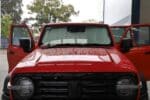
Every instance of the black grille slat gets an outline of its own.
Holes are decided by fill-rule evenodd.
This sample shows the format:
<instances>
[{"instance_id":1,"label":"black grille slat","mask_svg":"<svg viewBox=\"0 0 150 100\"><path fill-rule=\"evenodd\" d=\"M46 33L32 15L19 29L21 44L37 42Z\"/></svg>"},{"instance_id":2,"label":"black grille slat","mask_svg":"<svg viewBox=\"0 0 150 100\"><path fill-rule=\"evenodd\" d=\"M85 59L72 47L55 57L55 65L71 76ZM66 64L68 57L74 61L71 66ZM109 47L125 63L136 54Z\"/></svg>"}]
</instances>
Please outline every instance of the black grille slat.
<instances>
[{"instance_id":1,"label":"black grille slat","mask_svg":"<svg viewBox=\"0 0 150 100\"><path fill-rule=\"evenodd\" d=\"M120 100L117 98L116 89L116 84L117 80L124 76L129 76L133 77L133 74L129 74L115 73L50 73L52 74L46 73L43 73L39 74L18 74L13 78L22 77L28 77L32 79L35 85L35 92L32 98L28 100L114 100L112 99Z\"/></svg>"},{"instance_id":2,"label":"black grille slat","mask_svg":"<svg viewBox=\"0 0 150 100\"><path fill-rule=\"evenodd\" d=\"M40 97L45 98L64 98L68 97L69 92L68 87L68 82L62 81L57 81L49 80L51 81L47 80L42 80L37 83L37 87L39 87L39 89L35 92L38 94L43 96Z\"/></svg>"},{"instance_id":3,"label":"black grille slat","mask_svg":"<svg viewBox=\"0 0 150 100\"><path fill-rule=\"evenodd\" d=\"M53 94L51 93L56 94L56 93L59 94L63 94L68 92L68 89L63 88L65 89L60 88L62 89L58 88L41 88L37 91L40 91L40 93L44 94L47 93Z\"/></svg>"},{"instance_id":4,"label":"black grille slat","mask_svg":"<svg viewBox=\"0 0 150 100\"><path fill-rule=\"evenodd\" d=\"M87 97L91 95L94 95L91 97L95 97L96 95L100 96L101 95L110 94L114 94L115 96L115 93L114 92L116 83L115 82L117 81L111 81L110 83L110 80L104 80L106 81L99 80L101 81L97 80L99 81L83 81L81 85L82 87L82 91L83 95L89 95Z\"/></svg>"},{"instance_id":5,"label":"black grille slat","mask_svg":"<svg viewBox=\"0 0 150 100\"><path fill-rule=\"evenodd\" d=\"M100 95L101 94L105 94L106 93L105 90L92 89L83 89L83 93L86 94L96 94Z\"/></svg>"},{"instance_id":6,"label":"black grille slat","mask_svg":"<svg viewBox=\"0 0 150 100\"><path fill-rule=\"evenodd\" d=\"M58 100L58 99L62 100L63 99L67 99L68 97L69 96L61 95L53 95L51 94L47 95L41 94L43 95L33 97L31 100L41 100L45 99L43 100L49 99L47 100L51 99L55 99Z\"/></svg>"},{"instance_id":7,"label":"black grille slat","mask_svg":"<svg viewBox=\"0 0 150 100\"><path fill-rule=\"evenodd\" d=\"M65 89L60 88L62 89L58 88L49 88L51 89L47 88L40 88L39 91L40 89L43 93L44 91L47 92L55 92L55 93L59 92L57 93L62 92L68 92L68 89L63 88Z\"/></svg>"},{"instance_id":8,"label":"black grille slat","mask_svg":"<svg viewBox=\"0 0 150 100\"><path fill-rule=\"evenodd\" d=\"M39 86L43 86L47 87L45 86L50 87L48 86L55 87L63 87L61 86L66 87L68 86L68 82L54 81L41 81L37 84L39 84Z\"/></svg>"}]
</instances>

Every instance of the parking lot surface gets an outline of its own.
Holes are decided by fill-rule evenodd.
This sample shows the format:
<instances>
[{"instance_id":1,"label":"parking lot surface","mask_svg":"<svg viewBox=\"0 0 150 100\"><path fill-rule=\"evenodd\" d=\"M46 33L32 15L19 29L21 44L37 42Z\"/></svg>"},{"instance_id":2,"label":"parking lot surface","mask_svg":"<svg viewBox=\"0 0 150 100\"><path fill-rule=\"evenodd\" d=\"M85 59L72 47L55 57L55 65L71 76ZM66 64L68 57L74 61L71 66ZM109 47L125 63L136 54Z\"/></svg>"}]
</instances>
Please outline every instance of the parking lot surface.
<instances>
[{"instance_id":1,"label":"parking lot surface","mask_svg":"<svg viewBox=\"0 0 150 100\"><path fill-rule=\"evenodd\" d=\"M7 75L8 67L7 59L6 54L6 50L0 50L0 94L1 96L3 84L5 76Z\"/></svg>"}]
</instances>

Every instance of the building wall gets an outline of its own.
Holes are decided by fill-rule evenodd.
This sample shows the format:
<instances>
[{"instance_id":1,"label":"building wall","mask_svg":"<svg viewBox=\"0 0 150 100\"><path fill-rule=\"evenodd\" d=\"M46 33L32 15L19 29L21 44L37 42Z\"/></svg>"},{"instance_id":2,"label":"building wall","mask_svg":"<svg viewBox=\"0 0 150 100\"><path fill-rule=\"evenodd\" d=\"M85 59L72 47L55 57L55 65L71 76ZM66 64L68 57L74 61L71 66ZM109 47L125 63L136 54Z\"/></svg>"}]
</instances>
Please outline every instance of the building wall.
<instances>
[{"instance_id":1,"label":"building wall","mask_svg":"<svg viewBox=\"0 0 150 100\"><path fill-rule=\"evenodd\" d=\"M131 16L132 4L132 0L104 0L103 7L104 5L104 18L103 20L105 24L114 25L126 25L131 24Z\"/></svg>"},{"instance_id":2,"label":"building wall","mask_svg":"<svg viewBox=\"0 0 150 100\"><path fill-rule=\"evenodd\" d=\"M140 3L140 9L141 7L140 12L140 23L150 23L150 0L141 0Z\"/></svg>"},{"instance_id":3,"label":"building wall","mask_svg":"<svg viewBox=\"0 0 150 100\"><path fill-rule=\"evenodd\" d=\"M133 24L146 23L150 23L150 0L104 0L104 20L103 20L105 24L116 25L120 25Z\"/></svg>"}]
</instances>

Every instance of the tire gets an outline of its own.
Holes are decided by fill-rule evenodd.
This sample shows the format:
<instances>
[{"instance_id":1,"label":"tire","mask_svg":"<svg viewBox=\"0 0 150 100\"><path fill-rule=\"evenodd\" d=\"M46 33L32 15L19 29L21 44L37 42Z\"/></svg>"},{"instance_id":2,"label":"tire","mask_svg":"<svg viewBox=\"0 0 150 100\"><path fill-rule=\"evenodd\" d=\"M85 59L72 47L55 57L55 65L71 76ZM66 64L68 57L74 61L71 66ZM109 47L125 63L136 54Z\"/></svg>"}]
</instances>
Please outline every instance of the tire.
<instances>
[{"instance_id":1,"label":"tire","mask_svg":"<svg viewBox=\"0 0 150 100\"><path fill-rule=\"evenodd\" d=\"M143 74L140 74L141 87L140 92L140 100L149 100L148 95L148 93L147 84Z\"/></svg>"}]
</instances>

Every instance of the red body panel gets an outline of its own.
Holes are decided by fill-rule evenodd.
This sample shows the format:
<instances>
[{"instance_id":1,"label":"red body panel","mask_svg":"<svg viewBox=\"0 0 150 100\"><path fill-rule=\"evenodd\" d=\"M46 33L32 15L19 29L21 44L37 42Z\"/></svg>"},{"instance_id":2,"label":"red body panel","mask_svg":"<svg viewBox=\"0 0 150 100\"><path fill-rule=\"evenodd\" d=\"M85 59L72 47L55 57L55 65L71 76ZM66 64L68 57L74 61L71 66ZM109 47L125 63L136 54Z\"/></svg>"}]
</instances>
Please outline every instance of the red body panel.
<instances>
[{"instance_id":1,"label":"red body panel","mask_svg":"<svg viewBox=\"0 0 150 100\"><path fill-rule=\"evenodd\" d=\"M136 69L133 66L130 61L127 60L126 57L122 56L118 51L113 48L106 49L96 48L65 48L59 49L61 48L55 49L57 48L53 49L43 50L39 49L35 50L35 51L26 57L16 66L15 71L18 70L20 70L16 72L22 72L20 73L27 72L35 72L35 69L37 73L38 72L42 71L43 72L132 72L137 73ZM65 52L66 50L66 54Z\"/></svg>"},{"instance_id":2,"label":"red body panel","mask_svg":"<svg viewBox=\"0 0 150 100\"><path fill-rule=\"evenodd\" d=\"M22 59L29 53L24 52L22 48L19 46L15 45L14 46L12 42L13 36L13 28L16 27L22 27L27 28L29 36L31 37L31 41L33 41L33 38L31 33L28 27L29 26L27 26L23 24L24 25L11 25L10 33L9 40L9 45L7 51L7 56L9 68L8 71L9 72L16 66L19 61L21 61L21 59ZM34 42L33 43L34 45Z\"/></svg>"},{"instance_id":3,"label":"red body panel","mask_svg":"<svg viewBox=\"0 0 150 100\"><path fill-rule=\"evenodd\" d=\"M9 71L8 69L9 72L16 66L19 61L27 55L28 54L24 52L22 48L15 46L9 46L7 52L7 56L9 67ZM16 53L16 51L17 51L17 52Z\"/></svg>"},{"instance_id":4,"label":"red body panel","mask_svg":"<svg viewBox=\"0 0 150 100\"><path fill-rule=\"evenodd\" d=\"M130 52L124 54L133 62L133 63L136 67L140 73L144 74L146 80L150 80L150 66L149 68L150 64L150 54L146 54L149 52L150 52L150 46L144 46L142 47L134 47L134 48L130 50Z\"/></svg>"}]
</instances>

